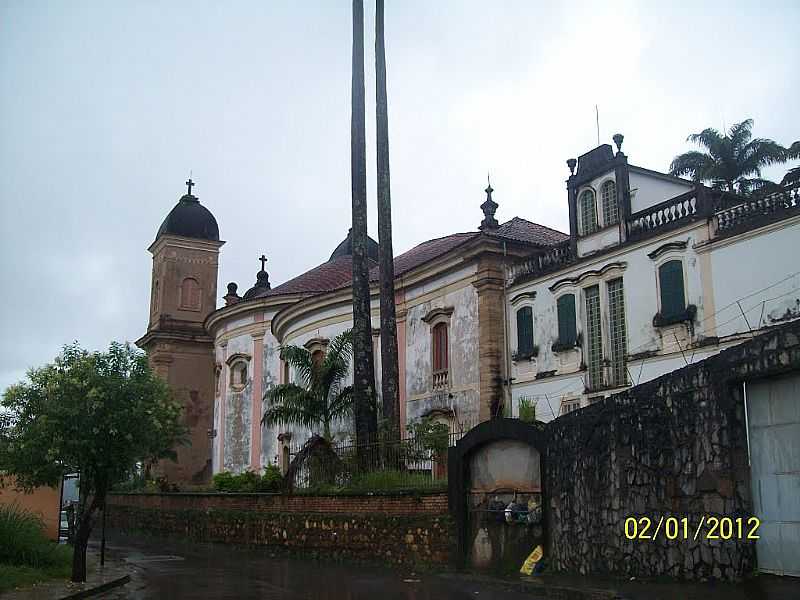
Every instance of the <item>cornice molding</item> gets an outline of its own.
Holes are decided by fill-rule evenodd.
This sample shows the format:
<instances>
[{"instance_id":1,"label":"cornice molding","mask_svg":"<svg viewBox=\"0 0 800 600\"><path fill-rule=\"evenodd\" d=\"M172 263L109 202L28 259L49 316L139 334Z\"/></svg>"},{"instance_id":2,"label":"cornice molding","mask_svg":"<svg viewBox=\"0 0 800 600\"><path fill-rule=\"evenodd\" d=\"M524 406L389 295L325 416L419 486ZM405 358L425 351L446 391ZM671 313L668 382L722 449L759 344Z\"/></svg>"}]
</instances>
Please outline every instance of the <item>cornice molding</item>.
<instances>
[{"instance_id":1,"label":"cornice molding","mask_svg":"<svg viewBox=\"0 0 800 600\"><path fill-rule=\"evenodd\" d=\"M553 285L548 288L551 292L555 292L558 288L566 286L577 286L582 282L593 277L602 278L614 270L625 270L627 267L627 262L622 261L608 264L599 269L585 271L574 277L570 278L566 278L556 281Z\"/></svg>"}]
</instances>

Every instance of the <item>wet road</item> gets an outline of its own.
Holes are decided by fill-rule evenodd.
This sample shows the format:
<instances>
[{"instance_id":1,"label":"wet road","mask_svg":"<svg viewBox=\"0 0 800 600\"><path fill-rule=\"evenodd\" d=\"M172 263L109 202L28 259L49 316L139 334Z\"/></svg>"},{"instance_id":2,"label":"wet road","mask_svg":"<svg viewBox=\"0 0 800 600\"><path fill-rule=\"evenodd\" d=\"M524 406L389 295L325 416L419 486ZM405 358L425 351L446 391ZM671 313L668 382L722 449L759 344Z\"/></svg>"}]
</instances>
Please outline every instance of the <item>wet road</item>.
<instances>
[{"instance_id":1,"label":"wet road","mask_svg":"<svg viewBox=\"0 0 800 600\"><path fill-rule=\"evenodd\" d=\"M346 565L299 559L271 558L268 551L217 545L122 537L109 539L107 547L108 556L130 564L132 581L123 587L101 596L108 599L204 599L369 600L456 600L473 599L521 600L531 595L505 588L501 585L491 585L369 566Z\"/></svg>"}]
</instances>

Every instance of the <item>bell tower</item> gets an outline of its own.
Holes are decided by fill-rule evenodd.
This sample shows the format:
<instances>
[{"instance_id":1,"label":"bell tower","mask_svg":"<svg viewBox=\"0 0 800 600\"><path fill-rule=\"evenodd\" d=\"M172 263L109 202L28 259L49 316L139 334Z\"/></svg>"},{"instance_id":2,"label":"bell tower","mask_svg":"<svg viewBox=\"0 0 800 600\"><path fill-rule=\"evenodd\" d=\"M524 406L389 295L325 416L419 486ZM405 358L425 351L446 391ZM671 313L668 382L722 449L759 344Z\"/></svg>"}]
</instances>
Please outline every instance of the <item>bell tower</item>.
<instances>
[{"instance_id":1,"label":"bell tower","mask_svg":"<svg viewBox=\"0 0 800 600\"><path fill-rule=\"evenodd\" d=\"M187 191L167 216L158 231L155 240L148 249L152 255L151 301L147 333L135 343L147 352L154 371L165 379L184 408L183 418L188 428L189 445L176 447L177 461L163 460L157 465L157 474L166 477L170 483L203 483L211 478L211 441L207 432L213 428L213 413L215 369L213 340L206 332L203 325L205 319L216 307L219 250L222 245L216 220L192 193L193 180L186 181Z\"/></svg>"}]
</instances>

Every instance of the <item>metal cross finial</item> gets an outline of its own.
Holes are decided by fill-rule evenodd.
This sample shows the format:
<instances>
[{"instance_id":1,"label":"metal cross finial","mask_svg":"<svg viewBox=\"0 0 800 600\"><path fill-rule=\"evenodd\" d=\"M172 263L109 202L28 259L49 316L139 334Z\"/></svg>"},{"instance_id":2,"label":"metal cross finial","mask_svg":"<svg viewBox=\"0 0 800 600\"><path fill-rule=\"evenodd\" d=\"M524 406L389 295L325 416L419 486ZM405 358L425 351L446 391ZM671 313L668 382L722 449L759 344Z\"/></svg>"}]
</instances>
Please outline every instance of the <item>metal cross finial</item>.
<instances>
[{"instance_id":1,"label":"metal cross finial","mask_svg":"<svg viewBox=\"0 0 800 600\"><path fill-rule=\"evenodd\" d=\"M197 184L192 181L191 176L190 177L185 183L187 185L188 191L188 195L192 195L192 187Z\"/></svg>"},{"instance_id":2,"label":"metal cross finial","mask_svg":"<svg viewBox=\"0 0 800 600\"><path fill-rule=\"evenodd\" d=\"M261 263L261 271L265 271L265 264L268 260L266 256L262 253L261 257L259 259Z\"/></svg>"},{"instance_id":3,"label":"metal cross finial","mask_svg":"<svg viewBox=\"0 0 800 600\"><path fill-rule=\"evenodd\" d=\"M487 174L487 184L486 193L490 195L494 191L491 185L490 180L490 175L488 171Z\"/></svg>"}]
</instances>

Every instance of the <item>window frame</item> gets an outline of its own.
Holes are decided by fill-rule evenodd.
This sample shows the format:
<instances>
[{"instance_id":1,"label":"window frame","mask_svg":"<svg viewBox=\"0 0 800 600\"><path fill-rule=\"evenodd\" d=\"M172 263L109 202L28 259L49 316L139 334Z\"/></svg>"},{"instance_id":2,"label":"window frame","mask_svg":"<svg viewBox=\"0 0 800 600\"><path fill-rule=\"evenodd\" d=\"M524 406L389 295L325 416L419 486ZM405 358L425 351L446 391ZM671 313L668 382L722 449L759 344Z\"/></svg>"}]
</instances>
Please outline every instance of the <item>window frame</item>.
<instances>
[{"instance_id":1,"label":"window frame","mask_svg":"<svg viewBox=\"0 0 800 600\"><path fill-rule=\"evenodd\" d=\"M514 315L516 342L515 361L529 359L535 357L537 353L535 329L535 320L534 316L533 305L528 302L515 308ZM530 315L530 347L525 349L522 348L520 333L520 314L524 311L529 311Z\"/></svg>"},{"instance_id":2,"label":"window frame","mask_svg":"<svg viewBox=\"0 0 800 600\"><path fill-rule=\"evenodd\" d=\"M573 289L558 295L555 299L556 303L557 335L557 339L554 345L554 351L561 351L577 347L579 338L578 329L578 310L576 297L576 293ZM562 321L561 308L562 302L568 297L572 297L572 330L573 335L571 340L562 338Z\"/></svg>"},{"instance_id":3,"label":"window frame","mask_svg":"<svg viewBox=\"0 0 800 600\"><path fill-rule=\"evenodd\" d=\"M656 275L659 320L665 323L681 321L687 313L688 303L688 298L686 282L686 271L685 262L681 257L671 256L665 256L662 260L657 263L655 271ZM664 292L662 280L662 269L671 263L676 263L680 263L680 271L683 296L683 305L681 310L675 313L665 314L664 309Z\"/></svg>"},{"instance_id":4,"label":"window frame","mask_svg":"<svg viewBox=\"0 0 800 600\"><path fill-rule=\"evenodd\" d=\"M580 236L587 236L596 232L600 229L600 225L598 221L597 200L597 194L593 187L585 187L579 191L577 196L578 214L578 227ZM587 230L586 217L587 213L585 207L583 199L587 194L591 194L592 200L591 204L592 208L593 224L591 230Z\"/></svg>"},{"instance_id":5,"label":"window frame","mask_svg":"<svg viewBox=\"0 0 800 600\"><path fill-rule=\"evenodd\" d=\"M602 182L599 187L600 193L600 212L602 216L602 226L605 227L618 224L620 220L620 214L616 178L610 178L603 181ZM612 202L608 203L613 207L614 214L613 219L608 217L606 191L611 186L613 186L613 193Z\"/></svg>"}]
</instances>

